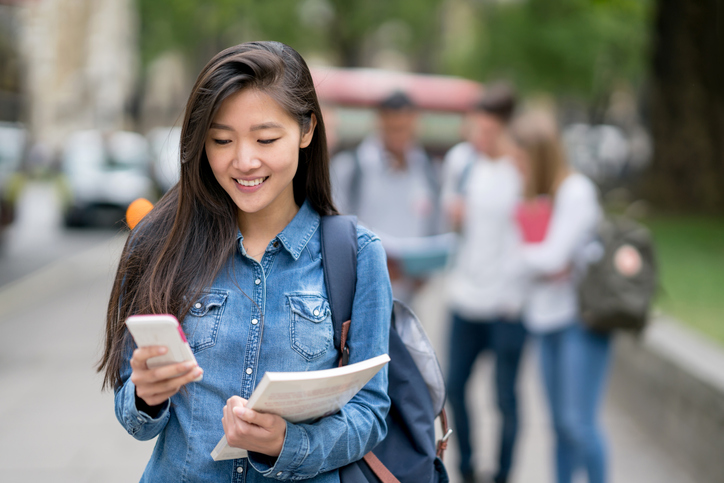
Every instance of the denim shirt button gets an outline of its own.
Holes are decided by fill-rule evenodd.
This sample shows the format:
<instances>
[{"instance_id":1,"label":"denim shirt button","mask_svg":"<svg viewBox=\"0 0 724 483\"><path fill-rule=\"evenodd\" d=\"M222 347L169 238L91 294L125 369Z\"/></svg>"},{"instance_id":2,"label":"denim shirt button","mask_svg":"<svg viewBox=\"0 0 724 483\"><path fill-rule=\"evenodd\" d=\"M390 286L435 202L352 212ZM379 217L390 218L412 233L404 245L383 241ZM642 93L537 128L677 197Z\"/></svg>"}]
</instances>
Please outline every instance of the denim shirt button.
<instances>
[{"instance_id":1,"label":"denim shirt button","mask_svg":"<svg viewBox=\"0 0 724 483\"><path fill-rule=\"evenodd\" d=\"M253 324L251 325L256 325L258 324L258 320L256 319L252 319L251 323Z\"/></svg>"},{"instance_id":2,"label":"denim shirt button","mask_svg":"<svg viewBox=\"0 0 724 483\"><path fill-rule=\"evenodd\" d=\"M243 473L243 467L239 466L238 468L237 466L236 472L240 474L241 473Z\"/></svg>"},{"instance_id":3,"label":"denim shirt button","mask_svg":"<svg viewBox=\"0 0 724 483\"><path fill-rule=\"evenodd\" d=\"M246 374L251 375L253 371L252 372L252 368L247 368L246 370Z\"/></svg>"},{"instance_id":4,"label":"denim shirt button","mask_svg":"<svg viewBox=\"0 0 724 483\"><path fill-rule=\"evenodd\" d=\"M259 285L261 282L261 280L259 279L257 279L253 282L257 285Z\"/></svg>"},{"instance_id":5,"label":"denim shirt button","mask_svg":"<svg viewBox=\"0 0 724 483\"><path fill-rule=\"evenodd\" d=\"M202 305L200 302L198 302L195 304L195 308L199 309L200 307L201 309Z\"/></svg>"},{"instance_id":6,"label":"denim shirt button","mask_svg":"<svg viewBox=\"0 0 724 483\"><path fill-rule=\"evenodd\" d=\"M280 477L280 475L281 477L283 473L281 471L277 473L276 476Z\"/></svg>"},{"instance_id":7,"label":"denim shirt button","mask_svg":"<svg viewBox=\"0 0 724 483\"><path fill-rule=\"evenodd\" d=\"M319 310L314 310L313 313L315 316L319 316L320 313Z\"/></svg>"}]
</instances>

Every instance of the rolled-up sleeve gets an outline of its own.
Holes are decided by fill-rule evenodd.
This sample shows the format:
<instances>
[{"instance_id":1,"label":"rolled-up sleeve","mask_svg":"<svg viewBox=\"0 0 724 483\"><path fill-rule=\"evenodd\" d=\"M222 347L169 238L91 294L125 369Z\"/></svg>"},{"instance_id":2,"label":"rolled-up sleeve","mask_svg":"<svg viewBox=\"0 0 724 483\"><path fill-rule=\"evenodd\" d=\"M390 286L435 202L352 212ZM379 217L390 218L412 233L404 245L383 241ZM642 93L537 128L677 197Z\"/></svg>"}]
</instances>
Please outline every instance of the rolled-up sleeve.
<instances>
[{"instance_id":1,"label":"rolled-up sleeve","mask_svg":"<svg viewBox=\"0 0 724 483\"><path fill-rule=\"evenodd\" d=\"M310 424L297 424L287 423L287 430L281 454L275 459L252 453L248 456L251 465L265 476L283 480L295 480L314 477L318 474L334 470L359 459L386 437L387 429L385 420L390 406L387 367L385 366L337 413ZM390 323L392 307L392 293L386 265L386 256L379 239L367 230L358 227L357 282L348 341L350 352L350 363L362 361L388 352Z\"/></svg>"}]
</instances>

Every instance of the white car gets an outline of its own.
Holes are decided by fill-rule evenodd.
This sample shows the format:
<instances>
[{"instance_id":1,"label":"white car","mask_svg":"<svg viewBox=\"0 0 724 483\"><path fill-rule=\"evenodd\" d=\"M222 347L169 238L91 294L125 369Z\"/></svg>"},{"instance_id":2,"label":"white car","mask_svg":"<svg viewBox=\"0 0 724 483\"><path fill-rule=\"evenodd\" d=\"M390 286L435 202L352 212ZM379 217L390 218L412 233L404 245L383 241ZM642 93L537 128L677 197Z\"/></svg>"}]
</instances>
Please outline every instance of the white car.
<instances>
[{"instance_id":1,"label":"white car","mask_svg":"<svg viewBox=\"0 0 724 483\"><path fill-rule=\"evenodd\" d=\"M61 169L64 177L65 195L64 218L67 226L99 225L113 224L123 219L128 205L139 197L155 201L156 191L150 173L150 155L148 143L143 136L135 132L119 131L105 133L95 130L77 132L69 136L63 150Z\"/></svg>"}]
</instances>

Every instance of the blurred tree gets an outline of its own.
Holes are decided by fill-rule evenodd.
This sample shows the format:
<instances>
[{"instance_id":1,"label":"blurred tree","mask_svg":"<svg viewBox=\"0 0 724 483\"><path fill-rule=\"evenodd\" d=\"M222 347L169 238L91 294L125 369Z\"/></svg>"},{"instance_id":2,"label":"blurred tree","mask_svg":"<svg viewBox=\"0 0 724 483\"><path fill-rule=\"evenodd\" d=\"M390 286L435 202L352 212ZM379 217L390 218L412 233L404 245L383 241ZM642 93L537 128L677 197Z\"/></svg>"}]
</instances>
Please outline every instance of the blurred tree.
<instances>
[{"instance_id":1,"label":"blurred tree","mask_svg":"<svg viewBox=\"0 0 724 483\"><path fill-rule=\"evenodd\" d=\"M277 23L295 24L295 2L291 0L277 0L273 2L261 2L257 4L250 0L217 0L202 2L195 0L137 0L141 22L141 47L142 59L145 65L167 50L180 50L190 62L194 71L198 71L215 53L230 45L251 37L259 28L257 18L270 19L272 29ZM270 12L270 3L274 3L276 8L274 12Z\"/></svg>"},{"instance_id":2,"label":"blurred tree","mask_svg":"<svg viewBox=\"0 0 724 483\"><path fill-rule=\"evenodd\" d=\"M379 46L396 48L409 56L416 71L428 72L434 69L434 54L436 53L440 30L438 22L442 0L330 0L333 16L326 33L327 39L334 55L342 66L355 67L364 65L363 50L366 42L384 24L395 21L398 29L405 29L408 35L398 36L396 45Z\"/></svg>"},{"instance_id":3,"label":"blurred tree","mask_svg":"<svg viewBox=\"0 0 724 483\"><path fill-rule=\"evenodd\" d=\"M474 35L474 50L465 55L444 55L446 69L460 75L485 80L492 78L504 78L513 82L524 92L547 93L562 97L574 97L585 100L591 108L591 118L599 118L608 104L608 99L615 85L623 81L636 85L644 79L646 70L647 41L649 37L650 0L524 0L516 1L486 0L466 2L473 18L472 31L461 32L457 35Z\"/></svg>"},{"instance_id":4,"label":"blurred tree","mask_svg":"<svg viewBox=\"0 0 724 483\"><path fill-rule=\"evenodd\" d=\"M724 214L724 0L658 0L655 30L655 47L652 72L651 121L654 146L654 157L648 185L649 196L658 206L681 211L700 211Z\"/></svg>"},{"instance_id":5,"label":"blurred tree","mask_svg":"<svg viewBox=\"0 0 724 483\"><path fill-rule=\"evenodd\" d=\"M137 0L141 21L141 41L142 59L146 64L166 50L178 49L191 59L194 67L200 68L211 56L225 47L244 41L274 39L288 44L302 52L317 52L344 66L362 66L366 63L365 48L378 29L393 20L405 31L405 35L396 36L397 42L393 47L412 57L414 66L419 70L432 70L431 51L439 30L437 24L439 0L301 0L268 0L264 1L244 0L212 0L201 2L194 0Z\"/></svg>"}]
</instances>

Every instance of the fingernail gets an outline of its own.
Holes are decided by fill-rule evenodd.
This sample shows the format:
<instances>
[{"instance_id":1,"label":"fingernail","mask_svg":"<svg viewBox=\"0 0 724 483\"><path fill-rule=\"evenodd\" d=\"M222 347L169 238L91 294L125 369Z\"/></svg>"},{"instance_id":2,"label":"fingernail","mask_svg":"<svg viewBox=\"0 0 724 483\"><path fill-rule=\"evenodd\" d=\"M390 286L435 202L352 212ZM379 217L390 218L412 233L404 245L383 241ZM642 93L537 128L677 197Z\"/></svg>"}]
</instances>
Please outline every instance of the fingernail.
<instances>
[{"instance_id":1,"label":"fingernail","mask_svg":"<svg viewBox=\"0 0 724 483\"><path fill-rule=\"evenodd\" d=\"M200 368L198 368L194 371L194 375L196 376L200 376L203 372L204 371Z\"/></svg>"},{"instance_id":2,"label":"fingernail","mask_svg":"<svg viewBox=\"0 0 724 483\"><path fill-rule=\"evenodd\" d=\"M167 352L167 348L164 346L162 346L158 348L158 353L161 354L165 354Z\"/></svg>"}]
</instances>

